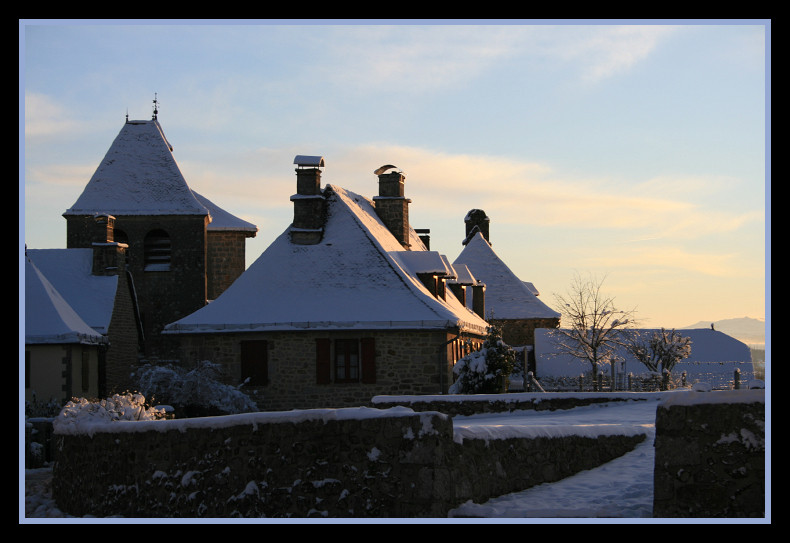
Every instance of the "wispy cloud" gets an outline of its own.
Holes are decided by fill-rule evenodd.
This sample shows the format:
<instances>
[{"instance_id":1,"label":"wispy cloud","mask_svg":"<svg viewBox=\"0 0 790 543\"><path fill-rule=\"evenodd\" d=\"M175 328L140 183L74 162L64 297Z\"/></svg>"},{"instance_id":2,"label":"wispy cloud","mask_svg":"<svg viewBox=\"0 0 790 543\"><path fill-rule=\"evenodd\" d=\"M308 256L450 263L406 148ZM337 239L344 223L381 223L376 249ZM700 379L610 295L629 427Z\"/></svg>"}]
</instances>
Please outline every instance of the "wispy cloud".
<instances>
[{"instance_id":1,"label":"wispy cloud","mask_svg":"<svg viewBox=\"0 0 790 543\"><path fill-rule=\"evenodd\" d=\"M681 192L674 178L650 180L642 183L611 179L579 178L558 171L550 165L534 162L519 162L500 157L480 155L455 155L411 147L373 144L336 151L327 164L326 181L344 185L365 195L375 194L376 186L372 170L387 162L402 168L406 174L408 195L416 200L413 206L429 205L433 213L456 216L460 210L480 206L503 223L597 230L607 229L619 231L631 238L671 238L695 239L708 235L732 232L748 224L764 222L764 210L745 209L735 213L706 206L705 189L714 190L709 179L686 177L683 182L697 191Z\"/></svg>"},{"instance_id":2,"label":"wispy cloud","mask_svg":"<svg viewBox=\"0 0 790 543\"><path fill-rule=\"evenodd\" d=\"M619 269L640 270L653 274L669 270L680 270L685 273L690 273L716 277L761 277L765 270L756 263L744 262L741 254L736 251L723 252L695 250L681 246L679 243L668 244L637 245L626 247L620 246L620 251L601 252L600 248L587 254L578 254L580 266L594 268Z\"/></svg>"},{"instance_id":3,"label":"wispy cloud","mask_svg":"<svg viewBox=\"0 0 790 543\"><path fill-rule=\"evenodd\" d=\"M625 25L618 26L590 27L588 32L568 34L564 40L559 40L552 49L553 53L564 60L578 62L581 66L582 79L588 83L594 83L630 69L637 63L647 58L666 37L675 31L675 27L656 25Z\"/></svg>"},{"instance_id":4,"label":"wispy cloud","mask_svg":"<svg viewBox=\"0 0 790 543\"><path fill-rule=\"evenodd\" d=\"M61 106L57 101L46 95L35 93L25 93L25 138L36 138L59 135L69 132L82 125L78 120L70 117L67 108Z\"/></svg>"},{"instance_id":5,"label":"wispy cloud","mask_svg":"<svg viewBox=\"0 0 790 543\"><path fill-rule=\"evenodd\" d=\"M441 89L474 79L499 62L516 58L531 65L561 62L578 71L579 79L587 83L595 83L613 75L626 71L649 56L663 40L674 31L674 27L657 25L589 26L585 27L507 24L503 25L458 25L436 26L414 25L330 27L331 34L325 43L329 61L322 67L325 75L352 88L381 90L396 84L400 93L418 93Z\"/></svg>"}]
</instances>

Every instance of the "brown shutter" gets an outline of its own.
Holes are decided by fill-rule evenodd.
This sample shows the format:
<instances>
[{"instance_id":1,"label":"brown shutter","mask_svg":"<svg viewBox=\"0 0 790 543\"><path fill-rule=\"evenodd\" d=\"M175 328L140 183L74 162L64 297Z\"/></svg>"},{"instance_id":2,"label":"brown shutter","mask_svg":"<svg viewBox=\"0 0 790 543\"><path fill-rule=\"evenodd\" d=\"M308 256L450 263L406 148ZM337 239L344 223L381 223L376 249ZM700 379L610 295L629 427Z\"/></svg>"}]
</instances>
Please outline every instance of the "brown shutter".
<instances>
[{"instance_id":1,"label":"brown shutter","mask_svg":"<svg viewBox=\"0 0 790 543\"><path fill-rule=\"evenodd\" d=\"M375 353L375 342L374 338L361 338L361 379L362 383L374 384L376 380Z\"/></svg>"},{"instance_id":2,"label":"brown shutter","mask_svg":"<svg viewBox=\"0 0 790 543\"><path fill-rule=\"evenodd\" d=\"M330 340L326 338L316 338L316 380L317 384L328 384L331 382L330 345Z\"/></svg>"},{"instance_id":3,"label":"brown shutter","mask_svg":"<svg viewBox=\"0 0 790 543\"><path fill-rule=\"evenodd\" d=\"M268 345L266 340L249 340L240 342L241 358L241 374L242 380L249 378L248 384L254 386L263 386L268 385Z\"/></svg>"}]
</instances>

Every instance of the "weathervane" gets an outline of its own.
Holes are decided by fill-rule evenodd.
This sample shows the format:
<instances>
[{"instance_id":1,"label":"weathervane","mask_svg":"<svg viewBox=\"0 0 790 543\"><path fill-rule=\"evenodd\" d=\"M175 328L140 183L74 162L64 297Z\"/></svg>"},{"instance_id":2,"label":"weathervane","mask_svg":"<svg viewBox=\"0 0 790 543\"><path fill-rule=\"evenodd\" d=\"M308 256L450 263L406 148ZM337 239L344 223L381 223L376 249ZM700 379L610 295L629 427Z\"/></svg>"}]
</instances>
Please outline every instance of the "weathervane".
<instances>
[{"instance_id":1,"label":"weathervane","mask_svg":"<svg viewBox=\"0 0 790 543\"><path fill-rule=\"evenodd\" d=\"M155 98L153 101L154 106L152 119L155 120L157 119L158 110L158 106L157 93L155 93Z\"/></svg>"}]
</instances>

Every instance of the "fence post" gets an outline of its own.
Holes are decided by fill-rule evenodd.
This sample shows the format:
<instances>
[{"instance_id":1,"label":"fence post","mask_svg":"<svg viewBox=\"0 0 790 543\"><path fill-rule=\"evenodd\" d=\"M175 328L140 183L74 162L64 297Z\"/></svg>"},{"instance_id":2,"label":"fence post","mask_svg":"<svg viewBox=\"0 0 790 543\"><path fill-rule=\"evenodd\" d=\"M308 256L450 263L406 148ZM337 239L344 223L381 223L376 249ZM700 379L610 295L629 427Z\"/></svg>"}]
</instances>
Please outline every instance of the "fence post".
<instances>
[{"instance_id":1,"label":"fence post","mask_svg":"<svg viewBox=\"0 0 790 543\"><path fill-rule=\"evenodd\" d=\"M734 373L734 389L737 389L736 390L740 389L740 370L737 368L735 368Z\"/></svg>"},{"instance_id":2,"label":"fence post","mask_svg":"<svg viewBox=\"0 0 790 543\"><path fill-rule=\"evenodd\" d=\"M583 392L583 374L580 374L579 377L579 392Z\"/></svg>"},{"instance_id":3,"label":"fence post","mask_svg":"<svg viewBox=\"0 0 790 543\"><path fill-rule=\"evenodd\" d=\"M628 391L631 391L633 386L633 373L631 372L629 372L628 377Z\"/></svg>"}]
</instances>

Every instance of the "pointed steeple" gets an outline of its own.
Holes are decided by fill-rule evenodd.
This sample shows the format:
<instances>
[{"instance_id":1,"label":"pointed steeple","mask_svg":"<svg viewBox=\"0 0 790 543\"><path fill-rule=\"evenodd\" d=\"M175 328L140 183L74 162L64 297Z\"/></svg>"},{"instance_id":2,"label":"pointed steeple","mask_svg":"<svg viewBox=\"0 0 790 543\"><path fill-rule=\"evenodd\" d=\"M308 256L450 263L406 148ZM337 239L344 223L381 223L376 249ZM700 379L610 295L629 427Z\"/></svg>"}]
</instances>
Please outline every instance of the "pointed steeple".
<instances>
[{"instance_id":1,"label":"pointed steeple","mask_svg":"<svg viewBox=\"0 0 790 543\"><path fill-rule=\"evenodd\" d=\"M158 121L154 119L149 121L127 120L79 198L63 215L77 215L108 214L116 216L129 215L205 215L209 212L194 196L180 170L172 153L172 147L167 140Z\"/></svg>"}]
</instances>

